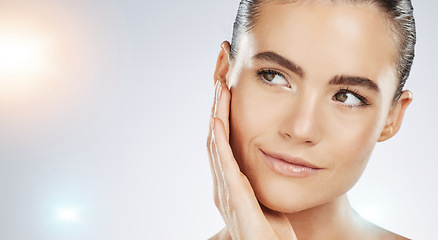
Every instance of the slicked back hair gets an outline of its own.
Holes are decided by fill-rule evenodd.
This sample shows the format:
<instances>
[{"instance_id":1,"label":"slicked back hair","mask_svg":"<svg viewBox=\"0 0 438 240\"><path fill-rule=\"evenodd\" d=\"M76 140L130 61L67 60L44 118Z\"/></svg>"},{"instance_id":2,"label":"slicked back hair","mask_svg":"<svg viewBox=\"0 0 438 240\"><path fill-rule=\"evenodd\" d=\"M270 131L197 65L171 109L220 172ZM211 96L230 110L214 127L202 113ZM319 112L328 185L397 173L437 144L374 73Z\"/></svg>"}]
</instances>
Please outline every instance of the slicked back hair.
<instances>
[{"instance_id":1,"label":"slicked back hair","mask_svg":"<svg viewBox=\"0 0 438 240\"><path fill-rule=\"evenodd\" d=\"M406 81L409 76L415 53L416 34L415 21L413 14L413 7L410 0L338 0L344 2L370 4L376 6L390 21L392 29L398 49L396 57L396 72L398 80L398 85L394 99L394 103L398 100L403 90ZM233 27L230 56L233 60L237 55L239 47L239 41L240 37L252 29L255 25L260 14L262 4L269 2L280 3L293 3L305 0L241 0ZM333 2L337 0L326 0Z\"/></svg>"}]
</instances>

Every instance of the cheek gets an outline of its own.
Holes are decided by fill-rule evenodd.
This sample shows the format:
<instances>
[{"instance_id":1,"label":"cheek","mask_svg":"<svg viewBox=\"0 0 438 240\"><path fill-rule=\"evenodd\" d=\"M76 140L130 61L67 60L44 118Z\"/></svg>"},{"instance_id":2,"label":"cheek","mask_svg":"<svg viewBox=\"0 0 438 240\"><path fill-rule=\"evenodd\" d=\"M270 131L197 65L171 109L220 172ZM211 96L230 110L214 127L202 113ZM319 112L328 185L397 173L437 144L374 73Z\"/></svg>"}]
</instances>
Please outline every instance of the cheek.
<instances>
[{"instance_id":1,"label":"cheek","mask_svg":"<svg viewBox=\"0 0 438 240\"><path fill-rule=\"evenodd\" d=\"M282 118L279 113L283 112L284 105L278 104L285 101L281 101L281 96L271 93L264 88L256 80L248 76L244 76L231 87L231 92L230 133L230 142L234 155L240 166L242 171L246 174L250 174L249 162L254 158L255 149L259 146L263 140L269 139L273 140L273 138L278 132L278 124Z\"/></svg>"},{"instance_id":2,"label":"cheek","mask_svg":"<svg viewBox=\"0 0 438 240\"><path fill-rule=\"evenodd\" d=\"M241 83L231 88L232 99L231 97L230 128L230 142L235 156L242 168L245 164L241 162L242 156L247 156L250 151L249 147L253 145L259 135L263 135L267 128L272 127L271 123L272 111L267 107L268 103L259 96L257 94L257 88Z\"/></svg>"},{"instance_id":3,"label":"cheek","mask_svg":"<svg viewBox=\"0 0 438 240\"><path fill-rule=\"evenodd\" d=\"M326 121L325 123L331 125L331 127L326 127L327 131L325 137L325 144L321 144L325 149L327 156L332 156L329 163L333 171L333 176L343 185L348 184L347 189L351 188L361 176L367 164L378 138L380 134L379 113L368 110L364 113L353 117L343 118L343 121L339 122L339 118L333 122Z\"/></svg>"},{"instance_id":4,"label":"cheek","mask_svg":"<svg viewBox=\"0 0 438 240\"><path fill-rule=\"evenodd\" d=\"M258 146L296 146L281 136L280 129L280 124L285 122L293 104L289 99L280 93L276 94L247 77L235 82L231 87L230 142L235 157L242 171L249 179L259 200L266 206L279 211L291 212L320 204L336 197L348 191L357 181L361 175L368 161L379 134L381 115L377 110L371 109L363 110L339 109L339 106L326 105L319 110L318 119L315 123L322 140L313 146L303 149L302 153L310 160L322 165L327 168L326 172L314 178L298 180L280 176L269 170L256 154Z\"/></svg>"}]
</instances>

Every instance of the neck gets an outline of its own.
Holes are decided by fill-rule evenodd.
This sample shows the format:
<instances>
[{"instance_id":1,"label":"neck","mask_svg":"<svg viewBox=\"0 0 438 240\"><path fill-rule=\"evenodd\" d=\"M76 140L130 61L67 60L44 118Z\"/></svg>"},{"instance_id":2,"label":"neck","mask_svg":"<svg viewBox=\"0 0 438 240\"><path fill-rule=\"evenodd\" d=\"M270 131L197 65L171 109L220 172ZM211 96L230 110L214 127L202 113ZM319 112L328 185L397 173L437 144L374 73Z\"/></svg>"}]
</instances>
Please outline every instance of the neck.
<instances>
[{"instance_id":1,"label":"neck","mask_svg":"<svg viewBox=\"0 0 438 240\"><path fill-rule=\"evenodd\" d=\"M357 226L358 216L351 207L346 193L338 198L328 203L309 209L304 210L296 213L287 214L289 221L293 227L298 239L304 239L308 240L319 239L341 239L346 238L349 232Z\"/></svg>"}]
</instances>

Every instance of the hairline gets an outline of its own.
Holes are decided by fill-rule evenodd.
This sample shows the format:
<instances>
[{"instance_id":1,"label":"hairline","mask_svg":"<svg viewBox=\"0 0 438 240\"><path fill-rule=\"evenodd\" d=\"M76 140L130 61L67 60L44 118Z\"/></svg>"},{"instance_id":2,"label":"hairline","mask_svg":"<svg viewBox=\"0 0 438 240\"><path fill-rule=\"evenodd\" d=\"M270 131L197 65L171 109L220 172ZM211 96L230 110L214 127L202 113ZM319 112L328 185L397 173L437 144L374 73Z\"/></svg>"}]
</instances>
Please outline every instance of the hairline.
<instances>
[{"instance_id":1,"label":"hairline","mask_svg":"<svg viewBox=\"0 0 438 240\"><path fill-rule=\"evenodd\" d=\"M301 0L261 0L255 7L255 11L250 16L248 25L244 32L241 32L236 39L233 38L230 54L230 60L233 62L236 57L235 55L238 51L240 43L243 38L248 36L255 26L260 18L261 13L264 5L272 3L275 4L301 4L319 2L326 2L337 3L341 2L352 5L360 5L372 7L376 9L376 13L380 15L385 21L387 29L393 40L392 43L392 68L395 79L395 90L393 100L393 105L395 105L400 97L401 91L398 90L403 80L399 73L400 62L403 55L402 43L400 35L402 30L397 25L396 21L391 18L390 14L386 12L384 8L378 4L375 0L360 1L348 0L311 0L307 1Z\"/></svg>"}]
</instances>

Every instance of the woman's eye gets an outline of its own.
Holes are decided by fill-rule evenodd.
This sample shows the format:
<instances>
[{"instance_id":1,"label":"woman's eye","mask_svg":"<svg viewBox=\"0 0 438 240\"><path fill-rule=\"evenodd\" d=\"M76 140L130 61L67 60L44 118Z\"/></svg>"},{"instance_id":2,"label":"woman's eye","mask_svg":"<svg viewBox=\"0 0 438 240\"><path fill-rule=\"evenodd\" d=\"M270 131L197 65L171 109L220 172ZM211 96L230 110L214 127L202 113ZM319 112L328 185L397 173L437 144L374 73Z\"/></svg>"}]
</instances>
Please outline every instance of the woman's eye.
<instances>
[{"instance_id":1,"label":"woman's eye","mask_svg":"<svg viewBox=\"0 0 438 240\"><path fill-rule=\"evenodd\" d=\"M349 106L365 106L369 105L365 98L361 97L361 96L354 93L346 90L343 90L338 92L333 96L334 100L342 103Z\"/></svg>"},{"instance_id":2,"label":"woman's eye","mask_svg":"<svg viewBox=\"0 0 438 240\"><path fill-rule=\"evenodd\" d=\"M265 82L271 85L278 85L288 87L290 88L290 84L289 83L282 74L276 71L272 70L262 70L258 72L258 74L264 82Z\"/></svg>"}]
</instances>

